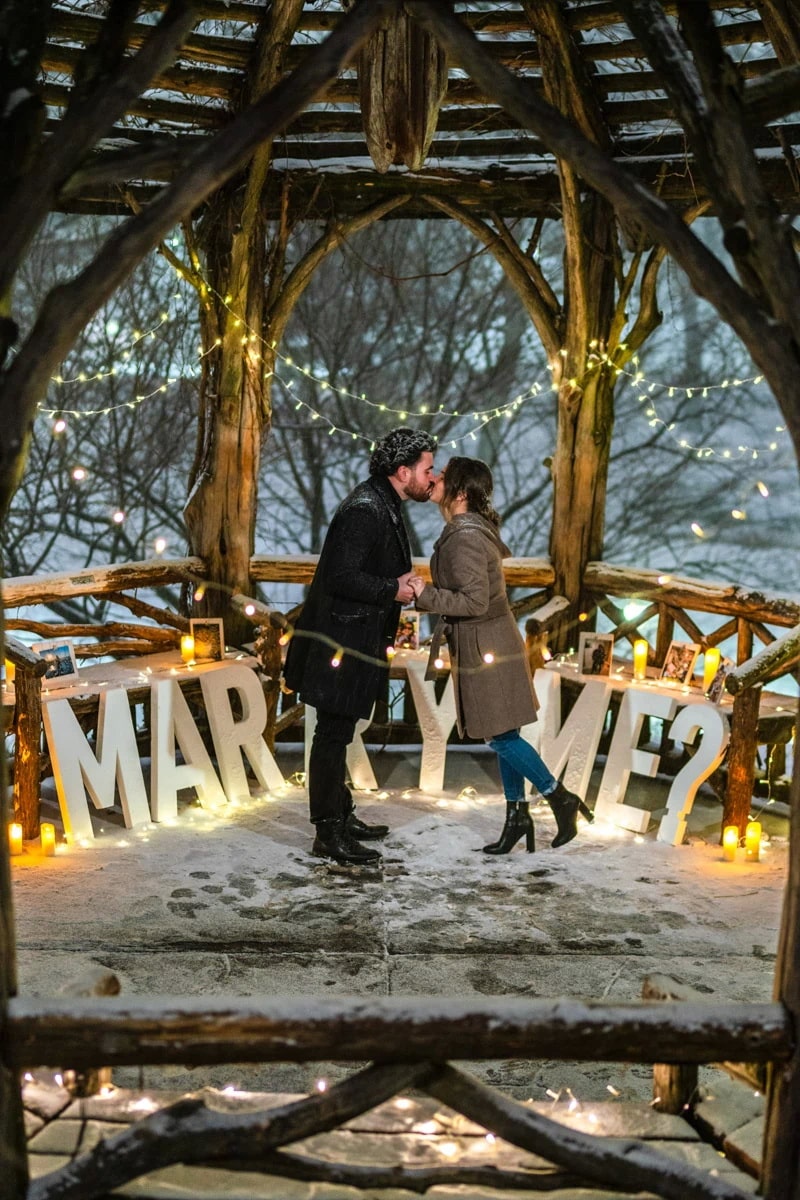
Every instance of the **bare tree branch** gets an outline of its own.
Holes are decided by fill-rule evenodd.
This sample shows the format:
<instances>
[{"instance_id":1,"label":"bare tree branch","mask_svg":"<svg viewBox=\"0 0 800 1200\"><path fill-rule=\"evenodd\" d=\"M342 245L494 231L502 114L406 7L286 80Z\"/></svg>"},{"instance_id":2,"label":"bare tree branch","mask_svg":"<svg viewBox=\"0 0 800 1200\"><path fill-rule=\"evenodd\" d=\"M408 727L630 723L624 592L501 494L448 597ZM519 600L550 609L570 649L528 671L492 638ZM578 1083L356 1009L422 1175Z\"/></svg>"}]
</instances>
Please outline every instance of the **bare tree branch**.
<instances>
[{"instance_id":1,"label":"bare tree branch","mask_svg":"<svg viewBox=\"0 0 800 1200\"><path fill-rule=\"evenodd\" d=\"M514 1144L582 1175L593 1182L631 1190L640 1189L670 1200L744 1200L746 1193L730 1182L668 1157L639 1142L626 1140L609 1140L577 1131L536 1113L447 1064L441 1071L424 1085L427 1093Z\"/></svg>"},{"instance_id":2,"label":"bare tree branch","mask_svg":"<svg viewBox=\"0 0 800 1200\"><path fill-rule=\"evenodd\" d=\"M420 1084L431 1071L427 1064L408 1066L389 1064L369 1067L324 1092L281 1107L257 1113L223 1113L209 1109L204 1099L185 1098L141 1121L118 1135L100 1143L83 1157L31 1183L26 1200L91 1200L151 1171L176 1163L210 1162L228 1158L254 1160L280 1147L337 1127L396 1095L398 1091Z\"/></svg>"},{"instance_id":3,"label":"bare tree branch","mask_svg":"<svg viewBox=\"0 0 800 1200\"><path fill-rule=\"evenodd\" d=\"M109 75L103 70L103 84L96 83L69 108L56 136L46 139L30 168L0 210L0 227L14 233L4 239L0 251L0 296L9 288L36 230L51 208L59 186L73 171L101 136L106 132L148 85L161 68L172 60L195 20L196 0L170 0L165 12L141 50L122 67Z\"/></svg>"}]
</instances>

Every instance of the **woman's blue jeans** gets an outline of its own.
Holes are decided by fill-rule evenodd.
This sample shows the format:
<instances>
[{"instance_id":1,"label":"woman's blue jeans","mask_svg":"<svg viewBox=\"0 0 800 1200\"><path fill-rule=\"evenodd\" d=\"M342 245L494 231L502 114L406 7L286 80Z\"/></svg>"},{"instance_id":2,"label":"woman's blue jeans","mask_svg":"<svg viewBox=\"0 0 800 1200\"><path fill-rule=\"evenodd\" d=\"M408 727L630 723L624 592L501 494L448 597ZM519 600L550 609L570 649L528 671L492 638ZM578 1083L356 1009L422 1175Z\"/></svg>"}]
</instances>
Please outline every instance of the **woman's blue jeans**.
<instances>
[{"instance_id":1,"label":"woman's blue jeans","mask_svg":"<svg viewBox=\"0 0 800 1200\"><path fill-rule=\"evenodd\" d=\"M511 730L488 739L488 744L498 755L500 773L506 802L517 802L525 799L525 778L529 779L537 791L543 796L549 795L557 785L557 781L534 748L520 736L519 730Z\"/></svg>"}]
</instances>

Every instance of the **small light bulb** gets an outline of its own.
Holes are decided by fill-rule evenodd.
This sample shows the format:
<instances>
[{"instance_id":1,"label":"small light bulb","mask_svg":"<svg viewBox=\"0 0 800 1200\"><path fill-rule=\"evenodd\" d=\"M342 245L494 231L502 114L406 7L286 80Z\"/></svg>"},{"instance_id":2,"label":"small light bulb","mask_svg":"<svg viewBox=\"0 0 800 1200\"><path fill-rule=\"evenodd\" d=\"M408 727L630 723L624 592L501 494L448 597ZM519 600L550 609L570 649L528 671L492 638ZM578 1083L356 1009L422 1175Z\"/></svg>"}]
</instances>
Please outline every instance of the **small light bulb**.
<instances>
[{"instance_id":1,"label":"small light bulb","mask_svg":"<svg viewBox=\"0 0 800 1200\"><path fill-rule=\"evenodd\" d=\"M113 514L112 519L114 523L118 524L122 524L125 519L125 513L121 510L116 510Z\"/></svg>"},{"instance_id":2,"label":"small light bulb","mask_svg":"<svg viewBox=\"0 0 800 1200\"><path fill-rule=\"evenodd\" d=\"M154 547L156 554L161 554L165 551L167 546L167 540L163 537L158 537L154 543Z\"/></svg>"},{"instance_id":3,"label":"small light bulb","mask_svg":"<svg viewBox=\"0 0 800 1200\"><path fill-rule=\"evenodd\" d=\"M87 473L85 469L81 467L75 467L72 472L72 478L77 482L81 482L85 480Z\"/></svg>"},{"instance_id":4,"label":"small light bulb","mask_svg":"<svg viewBox=\"0 0 800 1200\"><path fill-rule=\"evenodd\" d=\"M59 418L54 422L53 429L53 434L60 434L64 432L67 427L66 422L63 418Z\"/></svg>"}]
</instances>

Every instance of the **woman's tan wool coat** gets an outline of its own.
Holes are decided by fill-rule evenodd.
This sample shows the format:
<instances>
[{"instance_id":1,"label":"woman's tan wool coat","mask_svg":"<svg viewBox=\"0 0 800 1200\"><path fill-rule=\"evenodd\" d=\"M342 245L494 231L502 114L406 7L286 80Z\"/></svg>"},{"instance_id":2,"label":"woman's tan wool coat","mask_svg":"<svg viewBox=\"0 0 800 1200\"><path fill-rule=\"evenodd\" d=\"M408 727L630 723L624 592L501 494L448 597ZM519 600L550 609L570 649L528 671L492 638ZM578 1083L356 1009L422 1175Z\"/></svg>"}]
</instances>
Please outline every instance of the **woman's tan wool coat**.
<instances>
[{"instance_id":1,"label":"woman's tan wool coat","mask_svg":"<svg viewBox=\"0 0 800 1200\"><path fill-rule=\"evenodd\" d=\"M449 644L459 734L486 740L534 721L538 707L522 638L508 604L501 560L511 554L491 522L477 513L468 512L454 516L437 540L431 562L432 585L426 585L417 600L417 609L442 615L436 633L444 633ZM433 659L440 638L434 635Z\"/></svg>"}]
</instances>

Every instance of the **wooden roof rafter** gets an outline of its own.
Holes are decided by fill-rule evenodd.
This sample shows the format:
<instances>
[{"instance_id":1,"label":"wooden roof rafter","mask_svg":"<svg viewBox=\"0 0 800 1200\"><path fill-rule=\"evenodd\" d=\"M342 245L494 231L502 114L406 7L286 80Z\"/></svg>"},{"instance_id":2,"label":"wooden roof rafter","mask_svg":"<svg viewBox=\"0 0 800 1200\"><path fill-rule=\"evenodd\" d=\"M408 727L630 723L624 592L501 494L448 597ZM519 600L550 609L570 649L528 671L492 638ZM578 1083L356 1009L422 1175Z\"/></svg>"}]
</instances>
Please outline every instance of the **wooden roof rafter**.
<instances>
[{"instance_id":1,"label":"wooden roof rafter","mask_svg":"<svg viewBox=\"0 0 800 1200\"><path fill-rule=\"evenodd\" d=\"M127 186L144 201L170 178L201 138L225 126L232 118L264 5L235 0L202 0L195 8L195 25L172 66L161 72L63 191L61 206L66 210L106 212L125 211L121 195ZM664 194L680 205L697 201L694 187L673 181L693 175L682 129L657 75L625 23L619 4L603 0L574 3L552 0L564 30L560 50L566 62L570 45L576 57L570 70L578 100L575 116L591 117L596 135L638 176L652 183L657 166L674 183ZM471 177L480 171L485 177L485 209L517 215L520 205L519 194L527 160L532 211L551 210L555 190L542 174L556 175L555 159L461 72L451 68L434 140L421 174L436 173L442 184L473 191ZM402 185L376 172L369 183L370 162L361 128L358 79L350 69L284 131L275 144L275 171L283 177L316 170L325 177L324 193L341 197L369 186L371 197L419 189L407 173ZM456 0L455 9L495 61L542 89L541 6L522 1L515 8L476 6L473 0ZM43 96L50 109L49 128L55 131L70 94L70 81L84 46L94 38L103 21L89 9L56 0L43 61ZM724 46L735 58L749 95L759 96L761 120L767 100L756 89L772 84L779 65L758 6L735 0L712 0ZM791 107L770 114L779 129L754 128L756 145L777 200L791 214L800 208L792 159L800 149L800 123L787 117ZM285 65L287 72L299 66L342 16L342 5L333 1L304 8ZM129 33L129 48L135 52L152 26L141 15ZM163 9L163 2L144 4L142 11ZM318 218L330 215L328 202L321 202ZM406 217L416 211L413 203L397 211ZM675 3L663 4L668 15L678 11ZM481 208L479 192L472 201Z\"/></svg>"}]
</instances>

